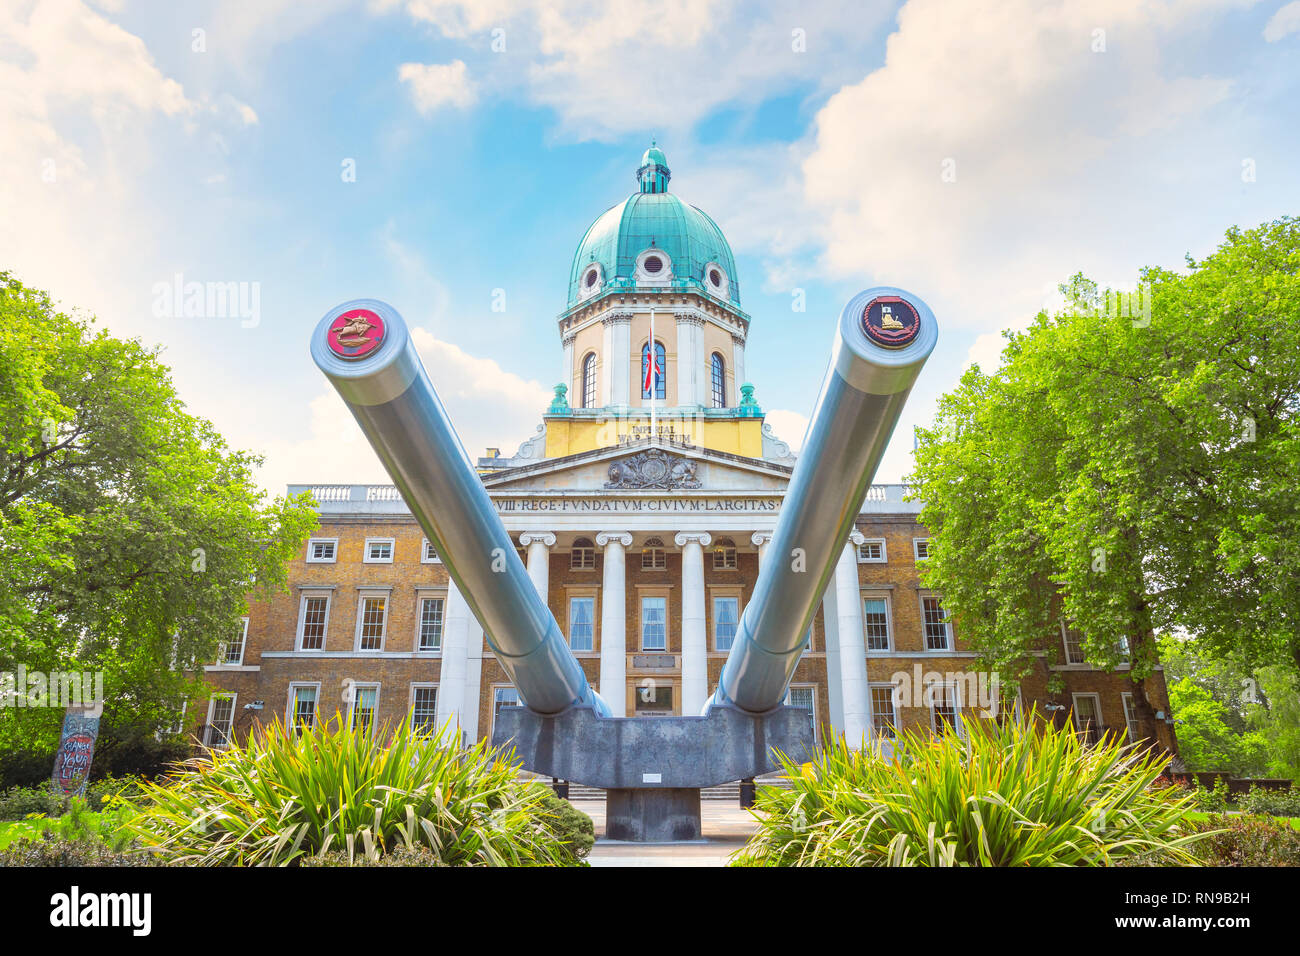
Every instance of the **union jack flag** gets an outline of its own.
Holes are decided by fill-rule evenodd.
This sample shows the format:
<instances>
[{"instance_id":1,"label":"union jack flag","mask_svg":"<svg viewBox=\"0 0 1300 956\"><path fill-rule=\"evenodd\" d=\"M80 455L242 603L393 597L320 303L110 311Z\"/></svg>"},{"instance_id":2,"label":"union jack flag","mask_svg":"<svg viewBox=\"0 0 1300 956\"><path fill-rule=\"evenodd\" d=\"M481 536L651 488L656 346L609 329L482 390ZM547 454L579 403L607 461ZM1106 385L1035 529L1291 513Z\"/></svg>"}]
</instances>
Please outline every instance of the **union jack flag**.
<instances>
[{"instance_id":1,"label":"union jack flag","mask_svg":"<svg viewBox=\"0 0 1300 956\"><path fill-rule=\"evenodd\" d=\"M659 366L658 357L656 347L648 347L644 364L645 374L643 385L643 392L647 395L653 397L654 393L653 389L657 384L662 371Z\"/></svg>"}]
</instances>

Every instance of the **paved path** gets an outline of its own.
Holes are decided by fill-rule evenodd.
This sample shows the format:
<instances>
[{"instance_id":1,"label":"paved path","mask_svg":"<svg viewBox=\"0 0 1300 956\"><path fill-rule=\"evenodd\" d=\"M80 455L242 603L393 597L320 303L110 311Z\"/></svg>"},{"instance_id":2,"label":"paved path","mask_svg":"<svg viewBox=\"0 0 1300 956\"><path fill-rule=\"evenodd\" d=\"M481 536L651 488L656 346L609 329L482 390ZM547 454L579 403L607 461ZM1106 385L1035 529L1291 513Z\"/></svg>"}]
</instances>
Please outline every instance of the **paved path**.
<instances>
[{"instance_id":1,"label":"paved path","mask_svg":"<svg viewBox=\"0 0 1300 956\"><path fill-rule=\"evenodd\" d=\"M731 801L707 800L701 802L703 841L696 843L661 844L642 844L606 841L602 836L605 823L605 800L573 800L573 805L594 819L597 841L587 860L593 867L626 866L687 866L692 867L725 866L729 857L745 843L756 828L756 822L749 812Z\"/></svg>"}]
</instances>

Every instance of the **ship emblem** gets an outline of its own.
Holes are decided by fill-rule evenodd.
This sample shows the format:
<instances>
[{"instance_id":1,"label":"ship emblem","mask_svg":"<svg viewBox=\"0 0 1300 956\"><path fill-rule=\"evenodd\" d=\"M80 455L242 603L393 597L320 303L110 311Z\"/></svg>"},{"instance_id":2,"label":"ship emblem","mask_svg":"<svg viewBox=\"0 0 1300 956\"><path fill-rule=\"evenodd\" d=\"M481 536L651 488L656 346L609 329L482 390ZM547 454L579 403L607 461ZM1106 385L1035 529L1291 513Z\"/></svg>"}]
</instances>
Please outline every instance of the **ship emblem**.
<instances>
[{"instance_id":1,"label":"ship emblem","mask_svg":"<svg viewBox=\"0 0 1300 956\"><path fill-rule=\"evenodd\" d=\"M875 343L886 348L902 348L914 340L920 329L920 316L916 308L900 296L886 295L876 297L867 305L862 314L862 324L864 332Z\"/></svg>"}]
</instances>

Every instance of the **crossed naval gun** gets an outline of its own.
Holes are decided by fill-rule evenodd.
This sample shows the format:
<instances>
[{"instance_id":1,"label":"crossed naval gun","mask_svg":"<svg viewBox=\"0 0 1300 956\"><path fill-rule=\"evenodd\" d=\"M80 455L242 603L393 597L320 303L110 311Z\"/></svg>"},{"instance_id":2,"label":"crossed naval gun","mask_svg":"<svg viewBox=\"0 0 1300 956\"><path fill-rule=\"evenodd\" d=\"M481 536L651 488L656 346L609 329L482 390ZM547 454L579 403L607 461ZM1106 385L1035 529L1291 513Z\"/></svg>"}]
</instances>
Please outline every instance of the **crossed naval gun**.
<instances>
[{"instance_id":1,"label":"crossed naval gun","mask_svg":"<svg viewBox=\"0 0 1300 956\"><path fill-rule=\"evenodd\" d=\"M312 334L311 355L347 405L483 629L487 641L525 706L500 710L492 744L513 747L524 769L607 790L607 838L651 842L700 839L700 789L778 770L777 751L798 760L814 752L814 727L806 710L783 705L807 633L908 396L938 337L933 312L918 297L895 287L874 287L852 297L839 315L828 368L762 565L716 688L697 717L611 717L608 705L589 684L555 618L538 593L454 428L397 310L377 299L352 300L327 311Z\"/></svg>"}]
</instances>

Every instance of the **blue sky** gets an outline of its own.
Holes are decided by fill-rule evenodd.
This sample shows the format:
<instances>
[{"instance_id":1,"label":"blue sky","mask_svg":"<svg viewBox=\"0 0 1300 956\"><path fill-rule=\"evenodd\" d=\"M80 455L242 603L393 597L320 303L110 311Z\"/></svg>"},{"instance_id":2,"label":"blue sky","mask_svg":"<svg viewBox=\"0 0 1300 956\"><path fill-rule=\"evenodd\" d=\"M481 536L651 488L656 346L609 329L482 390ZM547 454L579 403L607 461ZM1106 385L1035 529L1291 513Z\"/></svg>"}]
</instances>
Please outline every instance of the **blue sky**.
<instances>
[{"instance_id":1,"label":"blue sky","mask_svg":"<svg viewBox=\"0 0 1300 956\"><path fill-rule=\"evenodd\" d=\"M1299 211L1300 2L1134 3L1120 0L864 3L847 15L842 4L662 0L209 2L20 0L0 11L0 211L0 264L70 306L94 311L112 331L161 345L182 397L238 445L268 455L261 479L276 491L289 481L381 480L384 475L307 356L306 339L319 316L340 300L368 295L389 300L421 331L417 343L469 449L512 447L534 432L561 363L554 317L563 308L571 254L589 222L634 189L633 169L652 134L673 166L672 190L712 214L734 245L745 309L754 317L745 366L779 435L797 444L824 371L835 318L846 299L869 284L900 284L928 300L941 322L940 340L878 477L896 481L907 472L912 431L971 361L996 362L1002 328L1020 328L1074 270L1129 288L1142 264L1174 266L1212 249L1224 231ZM158 315L156 287L180 273L185 281L257 283L259 317ZM495 289L505 290L505 312L491 310ZM806 312L791 310L796 290L804 290Z\"/></svg>"}]
</instances>

